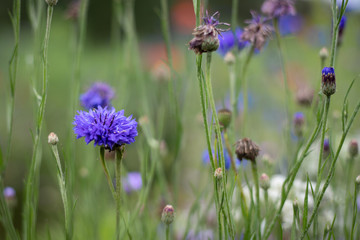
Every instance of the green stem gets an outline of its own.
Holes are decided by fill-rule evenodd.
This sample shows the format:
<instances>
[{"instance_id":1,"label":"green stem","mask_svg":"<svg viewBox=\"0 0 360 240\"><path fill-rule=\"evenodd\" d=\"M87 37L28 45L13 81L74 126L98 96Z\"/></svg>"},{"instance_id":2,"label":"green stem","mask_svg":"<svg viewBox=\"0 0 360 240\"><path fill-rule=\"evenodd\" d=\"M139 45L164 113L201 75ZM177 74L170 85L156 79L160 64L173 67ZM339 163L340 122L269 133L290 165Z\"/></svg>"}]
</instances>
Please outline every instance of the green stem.
<instances>
[{"instance_id":1,"label":"green stem","mask_svg":"<svg viewBox=\"0 0 360 240\"><path fill-rule=\"evenodd\" d=\"M42 54L43 60L43 80L41 102L37 114L37 122L35 135L34 140L33 150L30 169L26 182L24 208L23 229L24 239L33 239L35 234L36 218L36 196L34 196L35 190L35 181L39 173L38 170L40 167L40 162L41 158L36 157L39 150L40 140L43 120L44 116L47 97L48 69L48 45L50 36L51 24L53 13L53 6L48 6L47 11L47 19L43 50Z\"/></svg>"},{"instance_id":2,"label":"green stem","mask_svg":"<svg viewBox=\"0 0 360 240\"><path fill-rule=\"evenodd\" d=\"M337 9L336 0L332 0L332 22L333 20L332 39L331 51L330 62L330 67L334 67L335 63L336 52L338 36L338 28L339 28L337 16Z\"/></svg>"},{"instance_id":3,"label":"green stem","mask_svg":"<svg viewBox=\"0 0 360 240\"><path fill-rule=\"evenodd\" d=\"M100 160L106 177L108 185L112 194L113 198L116 199L116 195L113 183L109 172L107 166L104 156L105 154L105 149L104 147L100 147Z\"/></svg>"},{"instance_id":4,"label":"green stem","mask_svg":"<svg viewBox=\"0 0 360 240\"><path fill-rule=\"evenodd\" d=\"M354 233L356 220L358 208L357 205L357 197L359 188L358 183L355 182L354 196L353 199L353 214L352 223L350 239L353 240L354 238Z\"/></svg>"},{"instance_id":5,"label":"green stem","mask_svg":"<svg viewBox=\"0 0 360 240\"><path fill-rule=\"evenodd\" d=\"M256 223L257 233L256 231L257 239L260 240L261 238L261 228L260 230L261 224L260 207L260 202L259 191L260 193L259 186L259 182L257 168L256 162L252 162L252 169L253 177L255 185L256 195L256 219L257 217Z\"/></svg>"},{"instance_id":6,"label":"green stem","mask_svg":"<svg viewBox=\"0 0 360 240\"><path fill-rule=\"evenodd\" d=\"M121 187L122 189L121 180L121 163L123 155L124 149L124 145L123 145L116 149L116 239L119 240L120 240L120 232L121 228L120 224L121 204Z\"/></svg>"},{"instance_id":7,"label":"green stem","mask_svg":"<svg viewBox=\"0 0 360 240\"><path fill-rule=\"evenodd\" d=\"M328 175L326 179L325 183L320 192L320 195L317 195L315 203L313 212L308 223L307 227L303 231L301 239L303 239L307 233L307 232L310 227L315 216L316 215L322 199L325 193L325 192L329 185L334 174L336 163L338 159L341 150L346 137L358 112L360 108L360 101L359 101L353 113L345 130L342 135L340 142L335 155L332 161Z\"/></svg>"},{"instance_id":8,"label":"green stem","mask_svg":"<svg viewBox=\"0 0 360 240\"><path fill-rule=\"evenodd\" d=\"M166 224L166 240L170 240L170 225L168 224Z\"/></svg>"},{"instance_id":9,"label":"green stem","mask_svg":"<svg viewBox=\"0 0 360 240\"><path fill-rule=\"evenodd\" d=\"M235 132L236 126L237 109L236 92L236 78L235 63L230 66L229 65L230 91L230 101L232 116L231 124L232 128L232 131Z\"/></svg>"},{"instance_id":10,"label":"green stem","mask_svg":"<svg viewBox=\"0 0 360 240\"><path fill-rule=\"evenodd\" d=\"M285 139L287 147L286 146L288 156L292 155L291 154L291 147L290 142L291 144L290 137L291 123L290 118L291 120L291 114L290 110L289 105L291 102L290 90L289 89L287 76L285 63L282 45L281 42L281 37L278 24L278 18L274 18L273 22L274 24L276 39L279 55L283 78L284 82L285 98L285 111L287 119L286 120L286 124L285 135L286 135ZM289 162L290 164L290 159Z\"/></svg>"},{"instance_id":11,"label":"green stem","mask_svg":"<svg viewBox=\"0 0 360 240\"><path fill-rule=\"evenodd\" d=\"M51 148L56 161L58 173L58 181L61 195L64 207L65 223L66 240L71 240L72 238L72 229L71 212L72 206L69 206L68 202L69 198L67 189L66 188L66 180L64 176L64 173L62 169L60 158L58 151L57 145L52 145Z\"/></svg>"},{"instance_id":12,"label":"green stem","mask_svg":"<svg viewBox=\"0 0 360 240\"><path fill-rule=\"evenodd\" d=\"M243 65L243 67L241 75L241 81L243 81L243 114L242 112L243 117L242 130L241 132L242 136L246 136L246 125L247 121L248 103L248 91L247 80L246 76L248 68L250 61L251 60L255 49L255 45L253 44L251 48Z\"/></svg>"},{"instance_id":13,"label":"green stem","mask_svg":"<svg viewBox=\"0 0 360 240\"><path fill-rule=\"evenodd\" d=\"M235 30L237 26L237 16L238 4L238 0L233 0L232 3L232 7L231 22L231 26L233 31L235 31Z\"/></svg>"}]
</instances>

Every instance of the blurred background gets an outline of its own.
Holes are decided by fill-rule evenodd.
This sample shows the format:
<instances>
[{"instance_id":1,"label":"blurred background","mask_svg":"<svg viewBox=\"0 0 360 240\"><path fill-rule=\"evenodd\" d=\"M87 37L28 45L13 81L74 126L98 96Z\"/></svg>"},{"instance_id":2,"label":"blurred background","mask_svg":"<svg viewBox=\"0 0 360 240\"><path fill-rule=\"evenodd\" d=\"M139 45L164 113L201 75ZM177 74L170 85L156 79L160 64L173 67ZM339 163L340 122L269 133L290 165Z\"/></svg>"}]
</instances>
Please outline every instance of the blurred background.
<instances>
[{"instance_id":1,"label":"blurred background","mask_svg":"<svg viewBox=\"0 0 360 240\"><path fill-rule=\"evenodd\" d=\"M203 164L202 155L206 147L204 131L202 122L194 53L186 48L195 24L192 0L169 0L170 24L175 75L174 80L179 98L183 123L183 141L176 169L180 177L175 183L172 177L174 138L173 134L174 120L168 113L169 106L166 77L164 81L161 69L166 58L166 53L160 25L160 2L155 0L134 0L134 38L129 48L123 47L116 51L112 34L112 1L89 1L85 43L81 60L81 72L80 93L84 92L94 81L104 81L111 85L117 93L112 105L118 110L125 109L125 114L147 121L164 143L161 157L170 198L164 196L155 183L150 194L147 217L158 216L164 204L170 199L177 203L177 213L180 219L185 216L196 196L195 190L204 190L210 184L209 169ZM60 0L55 7L49 47L49 76L48 99L42 142L42 162L39 182L38 237L43 240L49 232L54 239L62 239L63 211L56 178L56 166L47 143L48 132L56 132L60 139L60 148L64 151L72 124L72 117L69 113L71 89L75 62L77 21L72 12L74 6L72 1ZM283 20L281 28L290 87L294 103L297 91L305 86L314 90L316 95L320 88L321 72L319 52L322 47L330 47L331 35L331 9L328 1L300 1L296 2L297 14L294 18ZM35 69L40 69L34 57L34 36L29 19L28 1L22 1L18 75L16 93L13 143L10 160L5 176L5 184L15 188L17 203L13 209L16 229L21 229L21 221L24 181L30 164L32 149L31 131L34 131L34 101L31 84ZM262 153L268 154L276 161L282 158L284 143L281 132L284 126L283 83L275 40L270 40L262 52L255 55L250 66L248 77L250 97L250 116L249 130L251 137L262 146ZM110 239L114 230L114 210L105 204L113 204L98 158L98 149L86 145L83 140L77 140L75 194L76 199L75 230L76 239L95 239L93 233L100 239ZM350 0L346 28L342 44L338 50L337 67L337 92L333 97L330 115L330 123L333 129L341 129L339 118L344 94L353 78L359 74L360 50L360 5ZM0 118L0 146L6 150L6 104L9 96L8 65L14 44L12 27L8 13L12 7L12 0L2 0L0 4ZM215 53L213 59L213 81L216 100L219 106L224 105L229 95L229 77L228 68L220 54ZM140 171L141 148L147 143L140 127L136 143L128 146L124 162L126 171ZM209 13L219 11L221 22L231 22L231 0L207 1ZM259 10L263 1L239 1L237 24L242 28L246 26L243 20L251 18L250 10ZM355 85L350 100L351 107L358 99L359 85ZM294 104L292 112L303 111L310 116L312 112ZM129 207L139 196L135 193L126 200ZM43 37L45 21L41 21L40 31ZM125 41L126 32L120 32L120 41ZM356 119L353 129L359 129L360 120ZM177 196L172 195L175 187L179 187ZM115 54L120 52L123 57L119 59ZM76 229L89 229L80 233ZM308 129L313 127L308 119ZM42 11L46 15L45 3ZM359 132L354 130L354 137Z\"/></svg>"}]
</instances>

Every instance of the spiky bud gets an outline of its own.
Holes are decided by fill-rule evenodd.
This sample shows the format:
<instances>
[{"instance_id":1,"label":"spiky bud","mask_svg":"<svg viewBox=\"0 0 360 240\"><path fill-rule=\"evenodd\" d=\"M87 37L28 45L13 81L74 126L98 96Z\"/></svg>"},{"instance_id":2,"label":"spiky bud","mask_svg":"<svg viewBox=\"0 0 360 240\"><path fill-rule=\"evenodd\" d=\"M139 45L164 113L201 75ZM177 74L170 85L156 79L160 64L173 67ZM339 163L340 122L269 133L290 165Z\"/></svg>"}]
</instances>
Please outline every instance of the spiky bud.
<instances>
[{"instance_id":1,"label":"spiky bud","mask_svg":"<svg viewBox=\"0 0 360 240\"><path fill-rule=\"evenodd\" d=\"M237 157L240 161L244 158L254 162L259 153L260 149L258 145L254 143L251 139L247 138L243 138L243 139L237 141L236 144L236 148L235 152L237 156Z\"/></svg>"},{"instance_id":2,"label":"spiky bud","mask_svg":"<svg viewBox=\"0 0 360 240\"><path fill-rule=\"evenodd\" d=\"M357 140L354 139L350 141L349 147L348 151L351 158L353 158L357 156L358 154L359 149L358 148L358 144Z\"/></svg>"},{"instance_id":3,"label":"spiky bud","mask_svg":"<svg viewBox=\"0 0 360 240\"><path fill-rule=\"evenodd\" d=\"M217 168L214 173L214 177L219 180L222 179L223 175L222 169L221 168Z\"/></svg>"},{"instance_id":4,"label":"spiky bud","mask_svg":"<svg viewBox=\"0 0 360 240\"><path fill-rule=\"evenodd\" d=\"M323 94L329 97L335 93L336 89L336 83L335 76L335 72L333 67L324 67L322 71L322 90Z\"/></svg>"},{"instance_id":5,"label":"spiky bud","mask_svg":"<svg viewBox=\"0 0 360 240\"><path fill-rule=\"evenodd\" d=\"M52 145L56 145L57 144L59 140L57 135L53 132L51 132L48 136L48 143Z\"/></svg>"},{"instance_id":6,"label":"spiky bud","mask_svg":"<svg viewBox=\"0 0 360 240\"><path fill-rule=\"evenodd\" d=\"M218 119L221 126L225 129L229 126L231 121L232 113L230 110L226 109L220 109L218 112Z\"/></svg>"},{"instance_id":7,"label":"spiky bud","mask_svg":"<svg viewBox=\"0 0 360 240\"><path fill-rule=\"evenodd\" d=\"M171 205L166 205L163 210L162 212L162 216L161 218L162 222L166 224L166 225L170 225L173 221L175 216L175 212L173 206Z\"/></svg>"},{"instance_id":8,"label":"spiky bud","mask_svg":"<svg viewBox=\"0 0 360 240\"><path fill-rule=\"evenodd\" d=\"M260 177L259 184L261 188L265 191L267 191L270 187L270 181L269 176L265 173L263 173Z\"/></svg>"}]
</instances>

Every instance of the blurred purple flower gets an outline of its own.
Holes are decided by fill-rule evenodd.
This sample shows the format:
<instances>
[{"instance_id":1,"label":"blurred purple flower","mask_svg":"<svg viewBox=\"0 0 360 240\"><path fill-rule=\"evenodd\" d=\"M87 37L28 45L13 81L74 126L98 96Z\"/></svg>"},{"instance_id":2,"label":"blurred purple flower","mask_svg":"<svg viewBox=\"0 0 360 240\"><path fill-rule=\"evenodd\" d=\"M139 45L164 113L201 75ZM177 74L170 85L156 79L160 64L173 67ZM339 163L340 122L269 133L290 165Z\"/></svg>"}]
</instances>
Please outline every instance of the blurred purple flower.
<instances>
[{"instance_id":1,"label":"blurred purple flower","mask_svg":"<svg viewBox=\"0 0 360 240\"><path fill-rule=\"evenodd\" d=\"M294 6L294 2L291 0L266 0L263 4L261 8L262 13L271 17L276 17L274 18L280 17L286 15L295 15L296 13L295 7Z\"/></svg>"},{"instance_id":2,"label":"blurred purple flower","mask_svg":"<svg viewBox=\"0 0 360 240\"><path fill-rule=\"evenodd\" d=\"M293 16L294 15L284 15L286 16L281 16L279 19L279 26L280 34L283 36L291 34L294 34L298 32L302 29L303 25L303 19L301 16L297 15Z\"/></svg>"},{"instance_id":3,"label":"blurred purple flower","mask_svg":"<svg viewBox=\"0 0 360 240\"><path fill-rule=\"evenodd\" d=\"M247 41L243 41L241 38L243 31L240 27L236 28L235 33L231 30L225 32L218 36L218 37L220 44L218 50L217 50L220 55L224 56L227 52L231 51L234 47L237 47L237 50L241 50L249 44Z\"/></svg>"},{"instance_id":4,"label":"blurred purple flower","mask_svg":"<svg viewBox=\"0 0 360 240\"><path fill-rule=\"evenodd\" d=\"M227 151L226 150L225 148L224 151L224 156L225 164L225 168L227 171L230 167L231 163L230 157ZM203 163L206 165L210 163L210 159L209 155L208 150L204 150L202 156ZM215 155L214 149L213 151L212 149L213 155Z\"/></svg>"},{"instance_id":5,"label":"blurred purple flower","mask_svg":"<svg viewBox=\"0 0 360 240\"><path fill-rule=\"evenodd\" d=\"M3 191L3 192L5 199L12 199L16 197L16 191L11 187L5 187Z\"/></svg>"},{"instance_id":6,"label":"blurred purple flower","mask_svg":"<svg viewBox=\"0 0 360 240\"><path fill-rule=\"evenodd\" d=\"M270 36L273 30L272 26L266 23L269 19L264 18L259 15L254 11L251 11L252 17L252 19L245 21L248 25L244 30L241 36L241 40L244 41L248 41L252 44L259 50L261 50Z\"/></svg>"},{"instance_id":7,"label":"blurred purple flower","mask_svg":"<svg viewBox=\"0 0 360 240\"><path fill-rule=\"evenodd\" d=\"M99 106L103 107L110 106L112 98L113 99L115 95L115 94L114 90L107 84L102 82L96 82L92 84L92 86L83 94L81 94L80 99L81 105L85 108L89 110L90 109L96 108Z\"/></svg>"},{"instance_id":8,"label":"blurred purple flower","mask_svg":"<svg viewBox=\"0 0 360 240\"><path fill-rule=\"evenodd\" d=\"M142 180L141 173L137 172L128 172L128 174L126 178L123 178L123 187L125 192L129 193L140 190L142 187Z\"/></svg>"},{"instance_id":9,"label":"blurred purple flower","mask_svg":"<svg viewBox=\"0 0 360 240\"><path fill-rule=\"evenodd\" d=\"M188 240L211 240L215 239L214 236L213 231L210 229L206 229L208 230L203 230L196 233L192 230L189 232L185 239Z\"/></svg>"},{"instance_id":10,"label":"blurred purple flower","mask_svg":"<svg viewBox=\"0 0 360 240\"><path fill-rule=\"evenodd\" d=\"M341 19L339 24L338 37L338 45L339 47L342 43L343 41L344 31L346 26L347 20L347 18L344 14Z\"/></svg>"},{"instance_id":11,"label":"blurred purple flower","mask_svg":"<svg viewBox=\"0 0 360 240\"><path fill-rule=\"evenodd\" d=\"M87 144L94 140L94 145L103 146L108 149L113 150L114 147L120 146L124 144L129 144L134 142L135 138L138 134L137 129L137 123L134 118L132 120L132 115L128 117L124 117L124 110L116 112L114 108L108 109L107 107L103 108L100 105L97 109L93 109L88 112L82 111L78 111L74 119L73 125L75 125L73 129L78 138L84 137Z\"/></svg>"}]
</instances>

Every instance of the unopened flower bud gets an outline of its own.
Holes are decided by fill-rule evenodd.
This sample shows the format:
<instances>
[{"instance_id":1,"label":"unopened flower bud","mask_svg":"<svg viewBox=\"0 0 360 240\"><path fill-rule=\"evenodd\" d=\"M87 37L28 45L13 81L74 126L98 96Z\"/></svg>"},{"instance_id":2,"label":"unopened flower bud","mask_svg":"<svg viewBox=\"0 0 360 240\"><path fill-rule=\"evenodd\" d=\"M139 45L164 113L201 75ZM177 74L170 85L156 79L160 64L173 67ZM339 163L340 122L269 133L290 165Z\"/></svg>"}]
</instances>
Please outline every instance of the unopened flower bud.
<instances>
[{"instance_id":1,"label":"unopened flower bud","mask_svg":"<svg viewBox=\"0 0 360 240\"><path fill-rule=\"evenodd\" d=\"M172 205L166 205L163 210L161 219L163 223L168 224L166 225L170 225L173 222L175 215L174 209Z\"/></svg>"},{"instance_id":2,"label":"unopened flower bud","mask_svg":"<svg viewBox=\"0 0 360 240\"><path fill-rule=\"evenodd\" d=\"M225 63L229 65L233 65L234 64L236 60L234 54L230 51L228 52L227 52L224 58Z\"/></svg>"},{"instance_id":3,"label":"unopened flower bud","mask_svg":"<svg viewBox=\"0 0 360 240\"><path fill-rule=\"evenodd\" d=\"M218 112L218 119L221 126L225 129L229 126L231 121L232 113L230 110L226 109L220 109Z\"/></svg>"},{"instance_id":4,"label":"unopened flower bud","mask_svg":"<svg viewBox=\"0 0 360 240\"><path fill-rule=\"evenodd\" d=\"M16 191L11 187L6 187L5 189L4 187L3 193L5 200L9 207L11 208L15 206L17 201L16 198Z\"/></svg>"},{"instance_id":5,"label":"unopened flower bud","mask_svg":"<svg viewBox=\"0 0 360 240\"><path fill-rule=\"evenodd\" d=\"M323 157L326 158L329 156L330 152L330 142L328 138L327 137L324 141L323 150Z\"/></svg>"},{"instance_id":6,"label":"unopened flower bud","mask_svg":"<svg viewBox=\"0 0 360 240\"><path fill-rule=\"evenodd\" d=\"M350 157L353 158L357 156L358 154L358 144L357 140L351 140L349 145L349 149L348 149Z\"/></svg>"},{"instance_id":7,"label":"unopened flower bud","mask_svg":"<svg viewBox=\"0 0 360 240\"><path fill-rule=\"evenodd\" d=\"M335 76L335 72L333 67L324 67L322 71L322 93L328 97L334 94L336 90L336 83Z\"/></svg>"},{"instance_id":8,"label":"unopened flower bud","mask_svg":"<svg viewBox=\"0 0 360 240\"><path fill-rule=\"evenodd\" d=\"M55 6L57 4L58 0L45 0L48 5L51 6Z\"/></svg>"},{"instance_id":9,"label":"unopened flower bud","mask_svg":"<svg viewBox=\"0 0 360 240\"><path fill-rule=\"evenodd\" d=\"M328 58L329 54L328 49L325 47L321 48L321 49L319 53L319 55L322 61L324 61Z\"/></svg>"},{"instance_id":10,"label":"unopened flower bud","mask_svg":"<svg viewBox=\"0 0 360 240\"><path fill-rule=\"evenodd\" d=\"M344 32L346 25L347 19L345 15L343 15L340 21L338 33L338 40L337 45L338 47L342 45Z\"/></svg>"},{"instance_id":11,"label":"unopened flower bud","mask_svg":"<svg viewBox=\"0 0 360 240\"><path fill-rule=\"evenodd\" d=\"M356 177L355 182L359 187L360 184L360 175Z\"/></svg>"},{"instance_id":12,"label":"unopened flower bud","mask_svg":"<svg viewBox=\"0 0 360 240\"><path fill-rule=\"evenodd\" d=\"M294 114L293 125L294 123L294 133L297 137L301 138L303 135L304 125L305 121L304 114L302 112L298 112Z\"/></svg>"},{"instance_id":13,"label":"unopened flower bud","mask_svg":"<svg viewBox=\"0 0 360 240\"><path fill-rule=\"evenodd\" d=\"M221 168L217 168L214 173L214 177L219 180L222 179L223 175L222 169Z\"/></svg>"},{"instance_id":14,"label":"unopened flower bud","mask_svg":"<svg viewBox=\"0 0 360 240\"><path fill-rule=\"evenodd\" d=\"M55 133L51 132L48 136L48 143L52 145L56 145L57 144L59 140L57 135Z\"/></svg>"},{"instance_id":15,"label":"unopened flower bud","mask_svg":"<svg viewBox=\"0 0 360 240\"><path fill-rule=\"evenodd\" d=\"M260 179L259 184L262 189L266 191L270 188L270 181L269 176L265 173L263 173L260 177Z\"/></svg>"},{"instance_id":16,"label":"unopened flower bud","mask_svg":"<svg viewBox=\"0 0 360 240\"><path fill-rule=\"evenodd\" d=\"M258 145L254 143L251 139L247 138L243 138L243 139L237 141L236 144L236 148L235 152L237 156L237 157L240 161L244 158L254 162L259 153L260 149Z\"/></svg>"}]
</instances>

